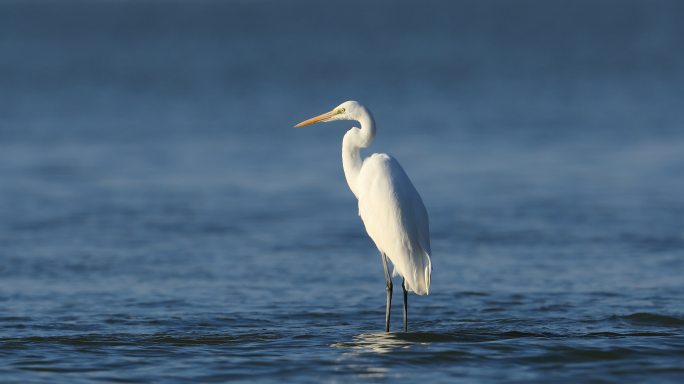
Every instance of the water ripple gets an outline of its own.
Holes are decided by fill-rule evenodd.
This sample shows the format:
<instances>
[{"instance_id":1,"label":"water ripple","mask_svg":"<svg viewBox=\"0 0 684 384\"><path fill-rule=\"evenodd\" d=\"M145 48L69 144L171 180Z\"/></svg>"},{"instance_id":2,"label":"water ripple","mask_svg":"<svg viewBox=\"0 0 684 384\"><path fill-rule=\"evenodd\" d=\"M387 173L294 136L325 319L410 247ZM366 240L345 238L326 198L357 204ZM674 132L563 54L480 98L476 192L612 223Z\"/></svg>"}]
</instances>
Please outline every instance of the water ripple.
<instances>
[{"instance_id":1,"label":"water ripple","mask_svg":"<svg viewBox=\"0 0 684 384\"><path fill-rule=\"evenodd\" d=\"M638 325L666 327L680 327L684 326L684 317L654 313L644 312L638 312L627 315L618 316L616 315L611 317L612 320L623 320Z\"/></svg>"}]
</instances>

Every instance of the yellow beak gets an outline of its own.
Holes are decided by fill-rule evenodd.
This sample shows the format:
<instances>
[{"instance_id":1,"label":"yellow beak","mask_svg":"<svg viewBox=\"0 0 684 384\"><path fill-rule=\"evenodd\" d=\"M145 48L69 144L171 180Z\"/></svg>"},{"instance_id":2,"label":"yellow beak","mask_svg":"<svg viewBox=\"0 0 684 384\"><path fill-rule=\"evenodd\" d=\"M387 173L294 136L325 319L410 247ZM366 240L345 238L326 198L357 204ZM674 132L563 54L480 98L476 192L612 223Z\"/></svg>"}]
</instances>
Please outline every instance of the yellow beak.
<instances>
[{"instance_id":1,"label":"yellow beak","mask_svg":"<svg viewBox=\"0 0 684 384\"><path fill-rule=\"evenodd\" d=\"M317 123L328 119L334 116L339 113L338 111L334 110L331 111L317 116L316 116L306 120L299 123L294 126L296 128L305 126Z\"/></svg>"}]
</instances>

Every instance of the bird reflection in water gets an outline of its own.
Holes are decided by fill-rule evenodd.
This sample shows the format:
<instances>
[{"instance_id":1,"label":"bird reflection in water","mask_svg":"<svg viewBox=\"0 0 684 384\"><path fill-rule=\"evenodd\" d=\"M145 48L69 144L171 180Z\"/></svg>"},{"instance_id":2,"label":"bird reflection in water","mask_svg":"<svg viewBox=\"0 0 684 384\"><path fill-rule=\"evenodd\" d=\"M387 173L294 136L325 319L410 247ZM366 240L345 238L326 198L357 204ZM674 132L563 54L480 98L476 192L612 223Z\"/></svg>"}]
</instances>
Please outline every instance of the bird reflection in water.
<instances>
[{"instance_id":1,"label":"bird reflection in water","mask_svg":"<svg viewBox=\"0 0 684 384\"><path fill-rule=\"evenodd\" d=\"M414 337L420 334L400 333L368 333L358 335L353 337L353 341L347 342L340 342L330 345L333 347L357 349L364 351L369 351L381 354L388 353L398 349L408 348L416 344L429 344L428 340L421 341L420 338Z\"/></svg>"}]
</instances>

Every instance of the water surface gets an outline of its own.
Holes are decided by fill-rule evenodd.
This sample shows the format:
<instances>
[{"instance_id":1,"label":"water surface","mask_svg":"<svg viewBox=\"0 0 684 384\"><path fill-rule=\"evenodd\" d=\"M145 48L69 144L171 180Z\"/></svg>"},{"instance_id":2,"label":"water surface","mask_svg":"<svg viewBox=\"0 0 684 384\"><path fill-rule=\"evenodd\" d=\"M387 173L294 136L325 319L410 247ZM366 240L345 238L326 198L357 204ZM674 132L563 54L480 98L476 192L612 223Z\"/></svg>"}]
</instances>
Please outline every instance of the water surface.
<instances>
[{"instance_id":1,"label":"water surface","mask_svg":"<svg viewBox=\"0 0 684 384\"><path fill-rule=\"evenodd\" d=\"M66 2L0 2L0 372L3 382L365 382L681 382L684 378L684 111L681 3L676 1L482 2L344 2L331 11L314 1L144 2ZM410 296L410 333L400 333L401 307L394 306L392 334L383 333L385 285L380 257L365 234L341 171L339 147L348 122L291 130L292 124L353 98L367 104L377 117L378 137L372 151L387 151L399 159L422 195L431 217L434 273L429 297Z\"/></svg>"}]
</instances>

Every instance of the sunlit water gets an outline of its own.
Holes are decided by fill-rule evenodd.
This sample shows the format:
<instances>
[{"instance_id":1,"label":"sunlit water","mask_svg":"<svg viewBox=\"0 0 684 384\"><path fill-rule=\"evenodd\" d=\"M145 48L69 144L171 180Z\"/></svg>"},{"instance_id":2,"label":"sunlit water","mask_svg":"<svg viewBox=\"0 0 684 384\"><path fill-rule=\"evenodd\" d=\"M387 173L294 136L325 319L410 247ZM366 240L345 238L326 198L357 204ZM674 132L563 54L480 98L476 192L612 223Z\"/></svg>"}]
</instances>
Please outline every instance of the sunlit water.
<instances>
[{"instance_id":1,"label":"sunlit water","mask_svg":"<svg viewBox=\"0 0 684 384\"><path fill-rule=\"evenodd\" d=\"M332 14L316 2L186 2L165 4L130 2L61 3L0 2L0 377L2 382L217 382L230 380L288 382L404 381L409 382L682 382L684 376L684 111L681 2L614 2L535 2L339 3ZM342 174L339 149L346 122L293 130L290 126L352 97L365 103L375 112L379 135L373 149L396 155L422 194L431 216L434 273L429 297L410 296L410 333L383 333L385 291L381 260L364 232ZM396 291L392 329L401 329L400 291Z\"/></svg>"}]
</instances>

